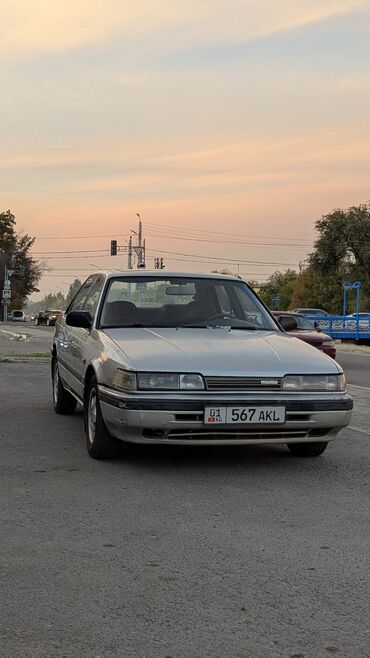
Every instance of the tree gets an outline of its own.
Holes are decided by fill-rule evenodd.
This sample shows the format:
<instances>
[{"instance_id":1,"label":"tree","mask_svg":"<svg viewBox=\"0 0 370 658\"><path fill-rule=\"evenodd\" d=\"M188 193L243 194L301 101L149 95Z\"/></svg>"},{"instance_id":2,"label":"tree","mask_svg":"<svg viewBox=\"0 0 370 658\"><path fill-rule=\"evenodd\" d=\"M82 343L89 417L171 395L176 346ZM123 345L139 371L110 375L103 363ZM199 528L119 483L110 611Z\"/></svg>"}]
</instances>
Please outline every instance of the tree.
<instances>
[{"instance_id":1,"label":"tree","mask_svg":"<svg viewBox=\"0 0 370 658\"><path fill-rule=\"evenodd\" d=\"M223 268L225 269L217 270L218 269L212 270L212 273L219 273L224 275L233 276L233 273L227 268Z\"/></svg>"},{"instance_id":2,"label":"tree","mask_svg":"<svg viewBox=\"0 0 370 658\"><path fill-rule=\"evenodd\" d=\"M304 307L313 308L322 308L325 310L329 310L330 306L330 301L328 298L329 293L324 279L318 274L313 266L310 266L299 274L294 282L290 304L290 308Z\"/></svg>"},{"instance_id":3,"label":"tree","mask_svg":"<svg viewBox=\"0 0 370 658\"><path fill-rule=\"evenodd\" d=\"M309 259L311 272L316 280L320 279L320 292L322 303L328 310L334 313L340 313L343 294L343 282L348 281L361 281L363 306L370 304L370 203L351 207L345 210L336 209L316 222L318 237L314 245L314 250ZM306 275L307 278L312 275Z\"/></svg>"},{"instance_id":4,"label":"tree","mask_svg":"<svg viewBox=\"0 0 370 658\"><path fill-rule=\"evenodd\" d=\"M11 269L23 269L23 275L18 277L13 276L11 280L12 295L10 308L22 308L27 297L33 292L37 291L37 284L41 276L43 269L42 264L34 259L30 254L30 250L36 240L27 234L16 234L15 215L8 210L0 214L0 289L3 289L4 277L4 266L6 265Z\"/></svg>"},{"instance_id":5,"label":"tree","mask_svg":"<svg viewBox=\"0 0 370 658\"><path fill-rule=\"evenodd\" d=\"M277 271L271 274L266 283L259 284L259 295L269 307L276 308L283 310L290 308L291 299L293 291L294 284L298 276L297 272L291 269L289 269L284 272Z\"/></svg>"},{"instance_id":6,"label":"tree","mask_svg":"<svg viewBox=\"0 0 370 658\"><path fill-rule=\"evenodd\" d=\"M70 284L69 288L65 302L66 302L66 307L67 307L74 297L81 286L82 282L77 278Z\"/></svg>"}]
</instances>

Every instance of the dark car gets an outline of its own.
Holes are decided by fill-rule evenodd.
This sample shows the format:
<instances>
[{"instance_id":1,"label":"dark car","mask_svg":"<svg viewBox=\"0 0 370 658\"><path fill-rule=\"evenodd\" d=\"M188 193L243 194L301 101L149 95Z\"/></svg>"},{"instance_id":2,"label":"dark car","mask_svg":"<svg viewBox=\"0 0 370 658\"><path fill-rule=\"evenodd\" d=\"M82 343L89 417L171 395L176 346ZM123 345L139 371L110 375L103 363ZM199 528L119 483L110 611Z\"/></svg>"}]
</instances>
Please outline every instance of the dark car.
<instances>
[{"instance_id":1,"label":"dark car","mask_svg":"<svg viewBox=\"0 0 370 658\"><path fill-rule=\"evenodd\" d=\"M289 318L296 322L296 327L292 322L292 329L288 329L289 334L306 342L319 349L329 356L334 359L336 358L336 348L335 343L330 336L320 331L315 322L309 319L303 315L289 312L284 312L274 311L273 314L279 322L280 324L284 324L283 318Z\"/></svg>"},{"instance_id":2,"label":"dark car","mask_svg":"<svg viewBox=\"0 0 370 658\"><path fill-rule=\"evenodd\" d=\"M37 314L34 321L35 325L39 325L43 324L47 326L54 326L58 317L64 311L56 309L48 309L50 310L41 311Z\"/></svg>"}]
</instances>

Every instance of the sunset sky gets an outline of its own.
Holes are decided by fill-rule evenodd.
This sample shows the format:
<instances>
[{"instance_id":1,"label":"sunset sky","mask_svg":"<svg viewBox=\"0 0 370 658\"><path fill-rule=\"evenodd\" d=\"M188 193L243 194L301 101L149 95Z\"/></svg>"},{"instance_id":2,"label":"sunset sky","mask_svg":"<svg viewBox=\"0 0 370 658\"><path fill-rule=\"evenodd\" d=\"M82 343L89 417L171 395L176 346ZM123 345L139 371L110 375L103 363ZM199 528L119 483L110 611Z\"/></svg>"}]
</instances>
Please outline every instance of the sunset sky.
<instances>
[{"instance_id":1,"label":"sunset sky","mask_svg":"<svg viewBox=\"0 0 370 658\"><path fill-rule=\"evenodd\" d=\"M0 0L2 81L1 86L0 210L12 209L19 228L37 237L34 253L47 260L49 270L40 283L41 293L67 288L74 276L84 278L93 267L114 268L126 267L126 257L106 257L111 237L122 241L136 225L136 211L142 214L148 246L147 264L151 270L154 256L163 255L168 269L204 271L224 267L263 281L271 271L297 265L312 247L314 221L332 209L370 200L370 0L73 0Z\"/></svg>"}]
</instances>

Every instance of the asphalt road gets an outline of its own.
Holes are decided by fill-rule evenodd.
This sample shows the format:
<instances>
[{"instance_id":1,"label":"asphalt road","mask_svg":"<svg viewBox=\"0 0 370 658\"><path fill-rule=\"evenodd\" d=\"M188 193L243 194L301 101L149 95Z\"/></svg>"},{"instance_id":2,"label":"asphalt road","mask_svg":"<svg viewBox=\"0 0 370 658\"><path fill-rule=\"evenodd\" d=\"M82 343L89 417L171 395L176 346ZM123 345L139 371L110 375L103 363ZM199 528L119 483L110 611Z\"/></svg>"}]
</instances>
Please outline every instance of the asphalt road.
<instances>
[{"instance_id":1,"label":"asphalt road","mask_svg":"<svg viewBox=\"0 0 370 658\"><path fill-rule=\"evenodd\" d=\"M30 323L0 323L0 354L15 352L18 353L30 353L34 352L43 353L50 352L54 331L54 327L47 327L42 325L37 327ZM16 338L17 335L21 337L20 339Z\"/></svg>"},{"instance_id":2,"label":"asphalt road","mask_svg":"<svg viewBox=\"0 0 370 658\"><path fill-rule=\"evenodd\" d=\"M369 607L368 568L369 488L369 392L355 389L358 404L353 423L357 430L347 429L320 459L294 459L284 447L196 449L139 448L129 458L100 463L89 458L85 449L81 412L68 417L53 415L48 364L0 363L1 441L0 480L0 657L7 658L320 658L328 657L361 658L369 657L368 614Z\"/></svg>"},{"instance_id":3,"label":"asphalt road","mask_svg":"<svg viewBox=\"0 0 370 658\"><path fill-rule=\"evenodd\" d=\"M349 353L338 351L337 359L346 374L348 381L353 384L370 388L370 354L360 353L359 354L353 353Z\"/></svg>"}]
</instances>

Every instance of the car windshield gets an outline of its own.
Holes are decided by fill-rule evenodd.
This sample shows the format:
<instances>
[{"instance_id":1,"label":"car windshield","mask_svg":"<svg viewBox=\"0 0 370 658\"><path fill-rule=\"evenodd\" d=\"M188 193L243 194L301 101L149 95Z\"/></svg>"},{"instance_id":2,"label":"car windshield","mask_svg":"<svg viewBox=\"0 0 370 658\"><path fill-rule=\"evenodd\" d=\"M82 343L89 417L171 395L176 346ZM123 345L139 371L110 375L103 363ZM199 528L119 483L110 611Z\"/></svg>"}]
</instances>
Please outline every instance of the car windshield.
<instances>
[{"instance_id":1,"label":"car windshield","mask_svg":"<svg viewBox=\"0 0 370 658\"><path fill-rule=\"evenodd\" d=\"M151 277L140 276L136 277L118 277L111 280L104 300L101 317L101 327L112 327L183 327L192 328L197 327L222 326L244 330L278 330L276 325L254 293L241 280L211 278L181 277L172 278L149 276Z\"/></svg>"},{"instance_id":2,"label":"car windshield","mask_svg":"<svg viewBox=\"0 0 370 658\"><path fill-rule=\"evenodd\" d=\"M297 322L297 328L303 330L309 330L311 331L315 329L315 321L307 318L303 316L294 316Z\"/></svg>"}]
</instances>

